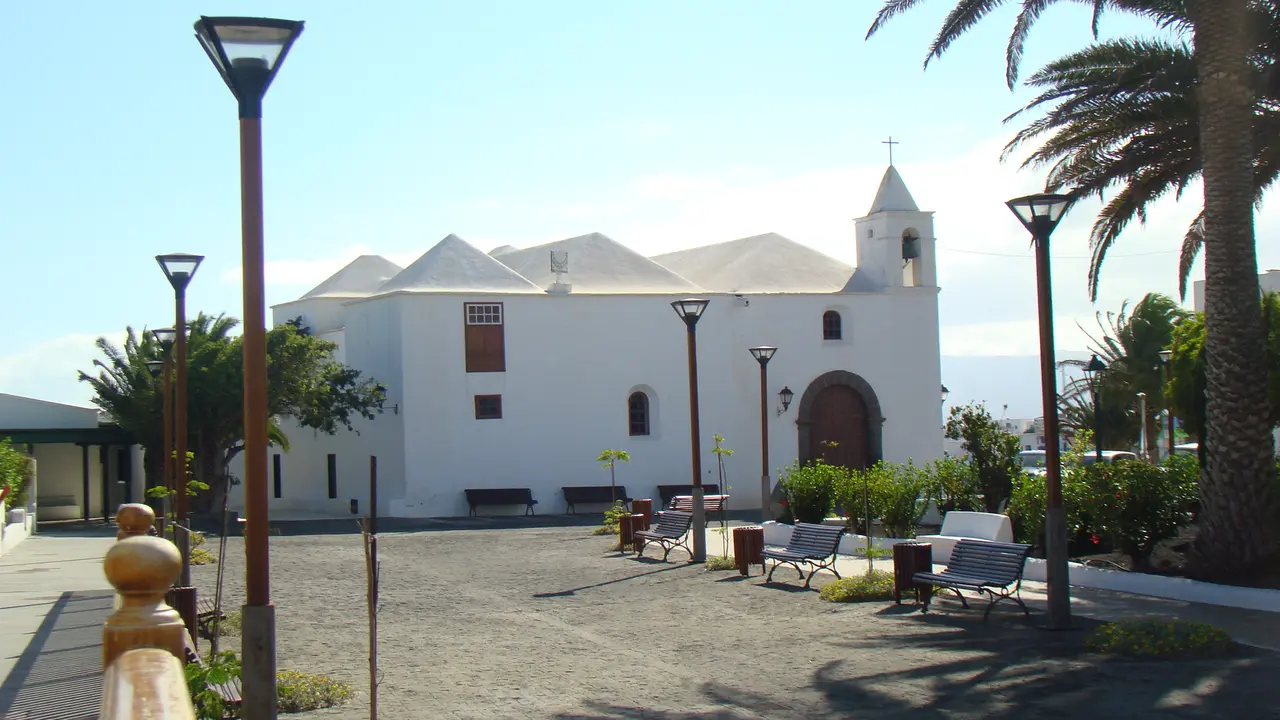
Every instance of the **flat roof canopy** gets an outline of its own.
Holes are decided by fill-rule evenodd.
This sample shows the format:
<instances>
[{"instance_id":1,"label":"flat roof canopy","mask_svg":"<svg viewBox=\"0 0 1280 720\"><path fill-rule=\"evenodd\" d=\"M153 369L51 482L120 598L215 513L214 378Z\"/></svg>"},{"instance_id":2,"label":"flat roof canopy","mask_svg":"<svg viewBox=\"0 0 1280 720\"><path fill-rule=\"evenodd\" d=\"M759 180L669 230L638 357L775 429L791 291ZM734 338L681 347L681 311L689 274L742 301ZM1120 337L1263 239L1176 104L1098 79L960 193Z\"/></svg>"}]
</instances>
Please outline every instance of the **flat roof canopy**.
<instances>
[{"instance_id":1,"label":"flat roof canopy","mask_svg":"<svg viewBox=\"0 0 1280 720\"><path fill-rule=\"evenodd\" d=\"M14 444L70 444L93 445L114 445L129 446L137 443L130 433L115 425L103 425L92 428L0 429L0 441L7 439Z\"/></svg>"}]
</instances>

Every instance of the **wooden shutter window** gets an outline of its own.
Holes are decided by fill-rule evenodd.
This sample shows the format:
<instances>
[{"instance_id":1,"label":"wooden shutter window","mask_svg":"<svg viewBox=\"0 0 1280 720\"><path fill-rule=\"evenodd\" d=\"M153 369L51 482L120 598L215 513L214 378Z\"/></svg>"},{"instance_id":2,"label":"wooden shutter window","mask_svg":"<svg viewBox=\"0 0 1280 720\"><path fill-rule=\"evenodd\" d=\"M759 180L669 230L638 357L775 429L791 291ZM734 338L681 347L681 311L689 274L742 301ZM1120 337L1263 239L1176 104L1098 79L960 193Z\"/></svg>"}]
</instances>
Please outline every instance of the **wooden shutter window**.
<instances>
[{"instance_id":1,"label":"wooden shutter window","mask_svg":"<svg viewBox=\"0 0 1280 720\"><path fill-rule=\"evenodd\" d=\"M505 372L505 344L504 339L503 308L502 303L467 303L464 307L465 324L464 331L465 361L467 372Z\"/></svg>"}]
</instances>

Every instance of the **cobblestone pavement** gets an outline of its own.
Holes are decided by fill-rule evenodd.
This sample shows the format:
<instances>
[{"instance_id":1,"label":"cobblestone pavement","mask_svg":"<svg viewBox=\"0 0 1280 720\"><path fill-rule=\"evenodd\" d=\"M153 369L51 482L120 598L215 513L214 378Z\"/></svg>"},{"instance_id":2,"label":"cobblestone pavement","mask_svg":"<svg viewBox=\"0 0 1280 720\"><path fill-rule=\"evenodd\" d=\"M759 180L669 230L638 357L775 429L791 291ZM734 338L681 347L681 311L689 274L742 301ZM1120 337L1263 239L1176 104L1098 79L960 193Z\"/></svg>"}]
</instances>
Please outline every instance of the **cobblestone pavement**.
<instances>
[{"instance_id":1,"label":"cobblestone pavement","mask_svg":"<svg viewBox=\"0 0 1280 720\"><path fill-rule=\"evenodd\" d=\"M1081 652L1082 632L1051 633L1033 628L1015 608L998 608L990 621L947 600L926 616L891 603L832 605L793 585L762 586L758 573L744 580L736 572L710 573L684 562L678 549L672 564L609 553L610 537L592 537L584 527L519 530L459 530L382 535L381 717L385 719L466 718L660 719L713 718L855 718L1216 717L1223 716L1280 717L1277 657L1256 650L1229 660L1151 663L1114 660ZM355 534L272 537L273 598L277 604L280 667L329 675L353 684L358 696L345 707L315 712L314 718L368 718L367 623L361 538ZM243 547L239 537L228 540L225 605L235 607L242 601ZM194 568L203 597L212 593L217 567ZM776 578L794 579L784 568Z\"/></svg>"}]
</instances>

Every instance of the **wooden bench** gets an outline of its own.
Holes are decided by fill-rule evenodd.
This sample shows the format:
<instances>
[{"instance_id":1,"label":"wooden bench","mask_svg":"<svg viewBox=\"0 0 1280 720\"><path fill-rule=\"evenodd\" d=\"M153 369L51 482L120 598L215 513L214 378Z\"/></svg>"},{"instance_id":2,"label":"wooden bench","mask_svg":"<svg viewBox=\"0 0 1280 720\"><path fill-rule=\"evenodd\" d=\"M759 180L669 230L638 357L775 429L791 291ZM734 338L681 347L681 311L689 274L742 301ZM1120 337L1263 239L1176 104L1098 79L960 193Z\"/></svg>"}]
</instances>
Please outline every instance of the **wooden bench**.
<instances>
[{"instance_id":1,"label":"wooden bench","mask_svg":"<svg viewBox=\"0 0 1280 720\"><path fill-rule=\"evenodd\" d=\"M709 517L718 514L718 520L723 524L725 520L725 512L727 508L727 502L730 495L704 495L703 503L705 515ZM692 513L693 507L693 496L676 496L671 499L666 511L655 513L660 517L664 512L672 510Z\"/></svg>"},{"instance_id":2,"label":"wooden bench","mask_svg":"<svg viewBox=\"0 0 1280 720\"><path fill-rule=\"evenodd\" d=\"M470 509L470 516L477 516L477 507L484 505L524 505L526 509L525 516L534 514L533 506L538 503L533 498L530 488L509 488L507 489L468 489L464 490Z\"/></svg>"},{"instance_id":3,"label":"wooden bench","mask_svg":"<svg viewBox=\"0 0 1280 720\"><path fill-rule=\"evenodd\" d=\"M217 610L213 599L206 597L197 601L197 631L199 636L212 641L213 635L219 630L214 626L226 620L226 615Z\"/></svg>"},{"instance_id":4,"label":"wooden bench","mask_svg":"<svg viewBox=\"0 0 1280 720\"><path fill-rule=\"evenodd\" d=\"M237 718L241 716L239 710L243 702L241 682L240 677L232 677L227 683L219 684L209 684L210 688L219 695L223 702L225 711L224 718ZM186 642L185 654L187 664L193 664L204 667L205 663L196 650L190 636L184 633Z\"/></svg>"},{"instance_id":5,"label":"wooden bench","mask_svg":"<svg viewBox=\"0 0 1280 720\"><path fill-rule=\"evenodd\" d=\"M561 488L567 505L566 512L570 514L576 514L575 505L579 503L587 504L596 503L613 505L617 501L623 502L630 509L631 499L627 494L624 486L570 486Z\"/></svg>"},{"instance_id":6,"label":"wooden bench","mask_svg":"<svg viewBox=\"0 0 1280 720\"><path fill-rule=\"evenodd\" d=\"M949 565L940 573L928 572L915 573L912 578L913 582L926 583L952 590L960 599L967 610L968 604L960 590L965 589L988 594L991 600L984 614L985 620L999 600L1010 599L1017 603L1029 618L1030 614L1020 596L1020 585L1030 545L961 539L951 553ZM929 603L927 599L922 610L927 613Z\"/></svg>"},{"instance_id":7,"label":"wooden bench","mask_svg":"<svg viewBox=\"0 0 1280 720\"><path fill-rule=\"evenodd\" d=\"M693 485L658 485L657 487L661 502L661 506L665 507L669 505L674 497L679 495L692 496ZM703 484L704 495L714 495L720 493L720 487L715 484Z\"/></svg>"},{"instance_id":8,"label":"wooden bench","mask_svg":"<svg viewBox=\"0 0 1280 720\"><path fill-rule=\"evenodd\" d=\"M646 542L655 542L661 545L664 550L663 562L667 560L670 552L674 547L680 547L690 554L691 559L693 555L686 542L692 521L692 513L679 511L666 511L658 520L656 524L649 530L643 530L633 533L639 544L637 556L642 555Z\"/></svg>"},{"instance_id":9,"label":"wooden bench","mask_svg":"<svg viewBox=\"0 0 1280 720\"><path fill-rule=\"evenodd\" d=\"M771 559L775 561L764 582L770 582L773 572L782 564L789 564L796 568L801 578L805 577L801 564L812 567L803 587L808 588L814 575L820 570L829 569L839 580L840 576L834 565L836 560L839 543L847 528L842 526L802 523L796 523L790 539L785 548L764 548L763 557L767 560Z\"/></svg>"}]
</instances>

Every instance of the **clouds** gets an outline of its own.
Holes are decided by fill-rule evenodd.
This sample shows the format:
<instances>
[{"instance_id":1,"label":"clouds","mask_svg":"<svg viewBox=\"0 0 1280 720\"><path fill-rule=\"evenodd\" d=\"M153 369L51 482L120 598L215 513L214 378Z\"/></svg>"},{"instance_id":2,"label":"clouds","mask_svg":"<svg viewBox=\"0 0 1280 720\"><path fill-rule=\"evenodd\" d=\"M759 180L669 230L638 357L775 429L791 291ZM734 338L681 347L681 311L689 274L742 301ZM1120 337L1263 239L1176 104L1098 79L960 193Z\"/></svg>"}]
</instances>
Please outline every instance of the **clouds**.
<instances>
[{"instance_id":1,"label":"clouds","mask_svg":"<svg viewBox=\"0 0 1280 720\"><path fill-rule=\"evenodd\" d=\"M120 346L124 341L124 332L104 333L74 333L31 345L21 351L0 356L0 392L38 398L44 400L88 407L93 394L89 384L77 382L78 371L92 372L92 361L100 356L95 346L96 339L104 336Z\"/></svg>"}]
</instances>

